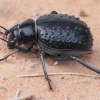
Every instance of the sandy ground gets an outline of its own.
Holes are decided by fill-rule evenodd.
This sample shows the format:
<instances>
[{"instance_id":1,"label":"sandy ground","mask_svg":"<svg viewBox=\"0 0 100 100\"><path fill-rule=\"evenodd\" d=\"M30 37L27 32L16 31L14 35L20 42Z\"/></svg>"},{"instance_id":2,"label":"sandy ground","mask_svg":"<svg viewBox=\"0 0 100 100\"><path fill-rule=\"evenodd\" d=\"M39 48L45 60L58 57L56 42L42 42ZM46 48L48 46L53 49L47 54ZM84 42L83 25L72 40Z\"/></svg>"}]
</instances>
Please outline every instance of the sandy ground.
<instances>
[{"instance_id":1,"label":"sandy ground","mask_svg":"<svg viewBox=\"0 0 100 100\"><path fill-rule=\"evenodd\" d=\"M43 76L39 77L28 77L20 78L19 75L30 74L42 74L43 72L41 65L41 59L37 57L36 53L33 48L33 50L29 53L17 53L11 56L6 60L0 62L0 84L2 84L6 89L7 90L1 89L0 90L0 100L9 100L10 98L14 98L17 90L20 89L21 91L19 96L29 95L33 95L35 96L35 100L65 100L64 95L65 93L68 100L100 100L100 78L86 77L74 75L59 75L49 76L52 81L53 91L49 91L48 85L44 77ZM91 29L94 39L93 53L90 55L86 55L79 57L83 60L96 68L100 69L100 0L22 0L0 0L0 25L5 26L3 27L9 28L18 23L20 23L29 18L37 19L40 15L47 14L51 12L52 10L56 10L58 13L62 13L71 15L75 15L75 16L80 18L83 21L87 23L87 24ZM45 61L48 73L65 73L63 72L81 73L94 75L98 75L98 74L88 69L81 65L77 62L73 61L65 61L59 62L59 64L54 66L54 62L56 62L49 56L45 56ZM1 58L9 52L12 51L7 48L6 43L0 40L0 58ZM84 16L80 16L80 10L84 10L87 15L88 16L82 17ZM0 37L4 37L1 34Z\"/></svg>"}]
</instances>

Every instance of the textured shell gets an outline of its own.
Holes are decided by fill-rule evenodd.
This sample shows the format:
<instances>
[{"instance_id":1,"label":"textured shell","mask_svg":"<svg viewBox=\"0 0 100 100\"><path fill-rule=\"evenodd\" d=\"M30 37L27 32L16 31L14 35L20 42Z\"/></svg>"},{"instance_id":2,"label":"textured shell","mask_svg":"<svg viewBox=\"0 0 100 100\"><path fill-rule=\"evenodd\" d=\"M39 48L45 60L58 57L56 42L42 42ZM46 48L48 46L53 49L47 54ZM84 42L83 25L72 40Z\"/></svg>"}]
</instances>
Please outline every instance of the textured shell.
<instances>
[{"instance_id":1,"label":"textured shell","mask_svg":"<svg viewBox=\"0 0 100 100\"><path fill-rule=\"evenodd\" d=\"M91 51L93 43L92 35L90 31L90 30L86 24L73 16L71 16L64 14L66 15L60 14L51 14L47 15L44 15L38 18L36 22L37 26L37 39L40 44L41 44L45 47L53 49L62 50L72 50L77 51L75 50L84 51Z\"/></svg>"}]
</instances>

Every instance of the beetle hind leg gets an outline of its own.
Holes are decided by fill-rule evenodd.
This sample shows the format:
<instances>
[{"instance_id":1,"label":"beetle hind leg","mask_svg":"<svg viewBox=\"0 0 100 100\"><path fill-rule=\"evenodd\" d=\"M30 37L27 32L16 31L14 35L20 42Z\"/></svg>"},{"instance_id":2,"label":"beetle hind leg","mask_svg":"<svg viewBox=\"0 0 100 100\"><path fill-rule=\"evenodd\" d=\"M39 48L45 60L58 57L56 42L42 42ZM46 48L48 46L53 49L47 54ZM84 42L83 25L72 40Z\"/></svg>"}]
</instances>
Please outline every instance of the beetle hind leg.
<instances>
[{"instance_id":1,"label":"beetle hind leg","mask_svg":"<svg viewBox=\"0 0 100 100\"><path fill-rule=\"evenodd\" d=\"M83 61L81 60L76 57L72 56L53 56L53 59L57 61L70 60L71 59L76 61L88 68L93 71L99 74L100 74L100 70L93 67L89 65Z\"/></svg>"}]
</instances>

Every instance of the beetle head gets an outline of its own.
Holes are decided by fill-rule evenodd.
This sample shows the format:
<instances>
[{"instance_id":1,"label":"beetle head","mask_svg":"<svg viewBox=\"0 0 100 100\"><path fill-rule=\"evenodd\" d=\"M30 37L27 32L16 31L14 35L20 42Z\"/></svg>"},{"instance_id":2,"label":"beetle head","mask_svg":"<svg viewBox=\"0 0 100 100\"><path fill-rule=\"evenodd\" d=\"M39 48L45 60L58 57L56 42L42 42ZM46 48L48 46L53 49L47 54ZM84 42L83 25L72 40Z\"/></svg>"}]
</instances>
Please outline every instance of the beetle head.
<instances>
[{"instance_id":1,"label":"beetle head","mask_svg":"<svg viewBox=\"0 0 100 100\"><path fill-rule=\"evenodd\" d=\"M0 34L2 34L7 37L6 39L8 40L3 39L5 38L0 38L2 40L6 42L7 42L7 44L9 48L9 49L13 49L15 48L17 49L13 51L7 54L7 55L0 59L0 61L1 61L8 58L8 57L16 52L22 51L23 52L29 52L33 46L34 42L35 43L36 38L35 34L36 36L36 32L35 21L33 19L29 19L20 24L18 24L9 29L9 30L5 28L2 26L0 26L1 29L5 30L5 32L0 31ZM23 43L24 47L19 45L22 45Z\"/></svg>"},{"instance_id":2,"label":"beetle head","mask_svg":"<svg viewBox=\"0 0 100 100\"><path fill-rule=\"evenodd\" d=\"M9 49L12 49L20 45L21 43L21 37L20 32L19 25L16 26L10 29L10 33L9 33L7 45L8 45ZM9 31L8 30L8 32L9 32ZM7 34L7 33L6 32L6 34Z\"/></svg>"},{"instance_id":3,"label":"beetle head","mask_svg":"<svg viewBox=\"0 0 100 100\"><path fill-rule=\"evenodd\" d=\"M8 36L8 40L7 41L5 40L6 41L9 48L9 49L13 49L20 46L22 44L26 46L26 48L32 48L32 47L34 43L36 38L35 33L36 33L35 30L35 21L33 19L29 19L20 24L18 24L14 26L8 30L1 26L1 29L2 27L5 31L6 30L4 34L4 35ZM1 33L3 33L2 31Z\"/></svg>"}]
</instances>

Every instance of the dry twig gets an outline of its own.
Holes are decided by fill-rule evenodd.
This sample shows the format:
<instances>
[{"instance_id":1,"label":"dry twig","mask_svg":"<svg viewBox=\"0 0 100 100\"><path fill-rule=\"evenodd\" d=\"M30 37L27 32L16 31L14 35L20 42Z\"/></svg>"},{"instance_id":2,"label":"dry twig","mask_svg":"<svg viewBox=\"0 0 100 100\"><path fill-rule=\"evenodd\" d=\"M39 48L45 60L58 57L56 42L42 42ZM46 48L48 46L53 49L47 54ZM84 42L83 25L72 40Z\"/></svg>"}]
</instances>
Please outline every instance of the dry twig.
<instances>
[{"instance_id":1,"label":"dry twig","mask_svg":"<svg viewBox=\"0 0 100 100\"><path fill-rule=\"evenodd\" d=\"M19 88L16 92L16 94L15 98L17 98L18 97L20 93L20 89Z\"/></svg>"},{"instance_id":2,"label":"dry twig","mask_svg":"<svg viewBox=\"0 0 100 100\"><path fill-rule=\"evenodd\" d=\"M65 73L48 73L49 76L56 75L73 75L80 76L89 77L100 78L100 76L99 75L95 75L85 74L77 73L73 73L69 72L67 73L63 72ZM19 77L37 77L44 76L44 74L28 74L24 75L19 75Z\"/></svg>"},{"instance_id":3,"label":"dry twig","mask_svg":"<svg viewBox=\"0 0 100 100\"><path fill-rule=\"evenodd\" d=\"M0 88L6 90L6 88L1 84L0 83Z\"/></svg>"},{"instance_id":4,"label":"dry twig","mask_svg":"<svg viewBox=\"0 0 100 100\"><path fill-rule=\"evenodd\" d=\"M23 96L12 99L9 100L33 100L33 95L26 95L28 96Z\"/></svg>"},{"instance_id":5,"label":"dry twig","mask_svg":"<svg viewBox=\"0 0 100 100\"><path fill-rule=\"evenodd\" d=\"M79 14L81 17L87 17L89 15L83 10L81 10Z\"/></svg>"},{"instance_id":6,"label":"dry twig","mask_svg":"<svg viewBox=\"0 0 100 100\"><path fill-rule=\"evenodd\" d=\"M56 61L55 63L54 61L54 66L58 64L58 61Z\"/></svg>"},{"instance_id":7,"label":"dry twig","mask_svg":"<svg viewBox=\"0 0 100 100\"><path fill-rule=\"evenodd\" d=\"M64 94L64 96L65 100L68 100L66 96L66 94Z\"/></svg>"}]
</instances>

